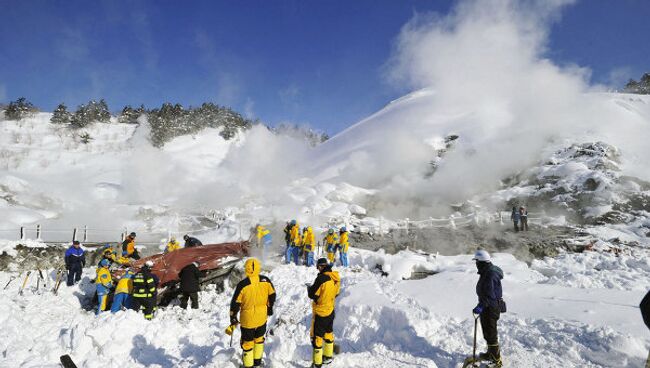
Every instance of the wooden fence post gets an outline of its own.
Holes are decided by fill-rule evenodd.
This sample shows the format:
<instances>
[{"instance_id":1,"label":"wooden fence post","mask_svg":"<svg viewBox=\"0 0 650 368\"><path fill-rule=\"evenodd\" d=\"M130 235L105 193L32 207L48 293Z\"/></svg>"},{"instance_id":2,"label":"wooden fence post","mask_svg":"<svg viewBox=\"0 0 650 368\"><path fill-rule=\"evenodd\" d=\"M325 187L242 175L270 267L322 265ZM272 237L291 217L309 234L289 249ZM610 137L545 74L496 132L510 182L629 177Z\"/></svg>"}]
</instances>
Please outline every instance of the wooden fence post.
<instances>
[{"instance_id":1,"label":"wooden fence post","mask_svg":"<svg viewBox=\"0 0 650 368\"><path fill-rule=\"evenodd\" d=\"M36 239L40 240L41 238L41 225L39 224L37 224L36 229Z\"/></svg>"}]
</instances>

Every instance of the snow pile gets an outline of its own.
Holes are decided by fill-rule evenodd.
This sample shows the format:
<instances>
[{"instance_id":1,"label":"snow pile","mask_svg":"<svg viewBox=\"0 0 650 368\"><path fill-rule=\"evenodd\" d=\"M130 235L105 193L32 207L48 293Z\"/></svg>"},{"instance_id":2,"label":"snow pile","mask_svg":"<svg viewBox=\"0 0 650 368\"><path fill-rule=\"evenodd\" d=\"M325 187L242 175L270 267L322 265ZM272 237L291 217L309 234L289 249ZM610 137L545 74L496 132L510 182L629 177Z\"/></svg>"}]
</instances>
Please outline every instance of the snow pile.
<instances>
[{"instance_id":1,"label":"snow pile","mask_svg":"<svg viewBox=\"0 0 650 368\"><path fill-rule=\"evenodd\" d=\"M0 348L3 366L56 367L59 355L69 353L79 366L92 367L114 366L127 367L239 367L240 350L237 346L238 331L232 349L223 330L228 324L228 310L232 289L228 285L222 294L210 287L200 293L201 310L185 312L174 306L160 309L153 321L146 321L142 316L131 311L114 314L105 313L98 317L81 309L93 291L91 280L94 270L86 269L81 285L73 288L61 287L59 297L43 290L35 291L35 279L30 281L23 297L16 292L21 279L15 280L7 290L0 290L0 324ZM369 252L352 251L351 260L364 262L362 266L341 270L342 288L338 301L335 331L342 353L336 357L332 367L459 367L465 356L471 352L473 322L470 312L476 302L474 287L478 276L469 255L435 258L408 252L376 258ZM510 310L499 321L500 339L506 365L514 367L606 367L641 366L650 341L636 306L644 291L613 288L574 289L558 284L548 284L545 277L509 255L495 253L494 262L505 270L504 296ZM309 366L311 357L311 345L309 340L310 304L303 284L312 282L316 275L316 269L276 264L274 260L266 266L274 269L265 272L273 281L278 297L274 316L270 317L266 348L267 365L271 367ZM373 269L375 261L393 265L397 273L400 263L413 264L430 263L439 273L420 280L402 280L398 277L384 277ZM13 274L0 273L0 284L5 284ZM52 284L53 273L50 269L48 287ZM604 268L603 273L616 272Z\"/></svg>"}]
</instances>

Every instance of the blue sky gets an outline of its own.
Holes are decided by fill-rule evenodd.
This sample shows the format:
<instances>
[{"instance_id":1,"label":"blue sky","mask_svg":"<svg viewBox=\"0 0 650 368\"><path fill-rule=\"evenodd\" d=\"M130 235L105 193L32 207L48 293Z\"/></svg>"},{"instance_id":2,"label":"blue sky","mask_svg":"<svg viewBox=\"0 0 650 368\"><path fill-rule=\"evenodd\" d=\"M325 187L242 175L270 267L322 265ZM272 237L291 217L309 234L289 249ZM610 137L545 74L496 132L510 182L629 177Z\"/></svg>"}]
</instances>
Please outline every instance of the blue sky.
<instances>
[{"instance_id":1,"label":"blue sky","mask_svg":"<svg viewBox=\"0 0 650 368\"><path fill-rule=\"evenodd\" d=\"M44 110L51 111L60 101L72 108L91 99L105 98L113 112L128 104L155 107L166 101L195 105L208 101L230 106L243 113L271 124L286 122L308 124L332 134L370 114L407 91L386 81L386 66L400 29L414 14L434 11L445 15L453 5L453 1L442 0L268 1L14 1L0 0L0 101L6 102L24 96ZM574 63L592 69L592 81L615 86L650 70L650 21L650 0L582 0L566 9L552 29L548 57L561 64Z\"/></svg>"}]
</instances>

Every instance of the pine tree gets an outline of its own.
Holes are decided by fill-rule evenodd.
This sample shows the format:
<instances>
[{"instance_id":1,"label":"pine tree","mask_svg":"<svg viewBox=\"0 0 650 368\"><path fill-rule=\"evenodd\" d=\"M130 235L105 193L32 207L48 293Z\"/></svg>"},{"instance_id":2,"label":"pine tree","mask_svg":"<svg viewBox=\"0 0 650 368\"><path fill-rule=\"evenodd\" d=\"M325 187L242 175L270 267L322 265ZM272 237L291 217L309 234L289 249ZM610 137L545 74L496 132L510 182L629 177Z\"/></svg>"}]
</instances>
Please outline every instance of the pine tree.
<instances>
[{"instance_id":1,"label":"pine tree","mask_svg":"<svg viewBox=\"0 0 650 368\"><path fill-rule=\"evenodd\" d=\"M26 117L32 116L38 110L32 103L28 101L23 96L15 101L10 102L8 106L4 110L4 116L6 120L20 120Z\"/></svg>"},{"instance_id":2,"label":"pine tree","mask_svg":"<svg viewBox=\"0 0 650 368\"><path fill-rule=\"evenodd\" d=\"M50 122L54 124L70 124L71 118L71 113L67 111L67 107L64 103L60 103L57 107L53 113Z\"/></svg>"}]
</instances>

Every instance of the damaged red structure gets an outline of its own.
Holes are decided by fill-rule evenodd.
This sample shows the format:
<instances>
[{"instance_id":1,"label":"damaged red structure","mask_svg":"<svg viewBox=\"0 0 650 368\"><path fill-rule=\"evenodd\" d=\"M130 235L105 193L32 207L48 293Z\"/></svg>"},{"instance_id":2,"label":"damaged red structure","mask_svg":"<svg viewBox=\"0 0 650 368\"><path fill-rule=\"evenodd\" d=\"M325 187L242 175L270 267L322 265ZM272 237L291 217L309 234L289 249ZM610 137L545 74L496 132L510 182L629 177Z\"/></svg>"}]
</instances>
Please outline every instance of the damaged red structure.
<instances>
[{"instance_id":1,"label":"damaged red structure","mask_svg":"<svg viewBox=\"0 0 650 368\"><path fill-rule=\"evenodd\" d=\"M195 261L200 262L199 271L206 271L204 274L210 275L238 261L248 255L249 247L249 241L231 243L211 244L196 247L184 248L168 253L162 254L158 254L138 260L132 265L136 270L143 266L146 261L153 261L154 265L151 270L160 280L159 288L178 281L179 281L179 273L182 268ZM220 275L224 272L218 272Z\"/></svg>"}]
</instances>

